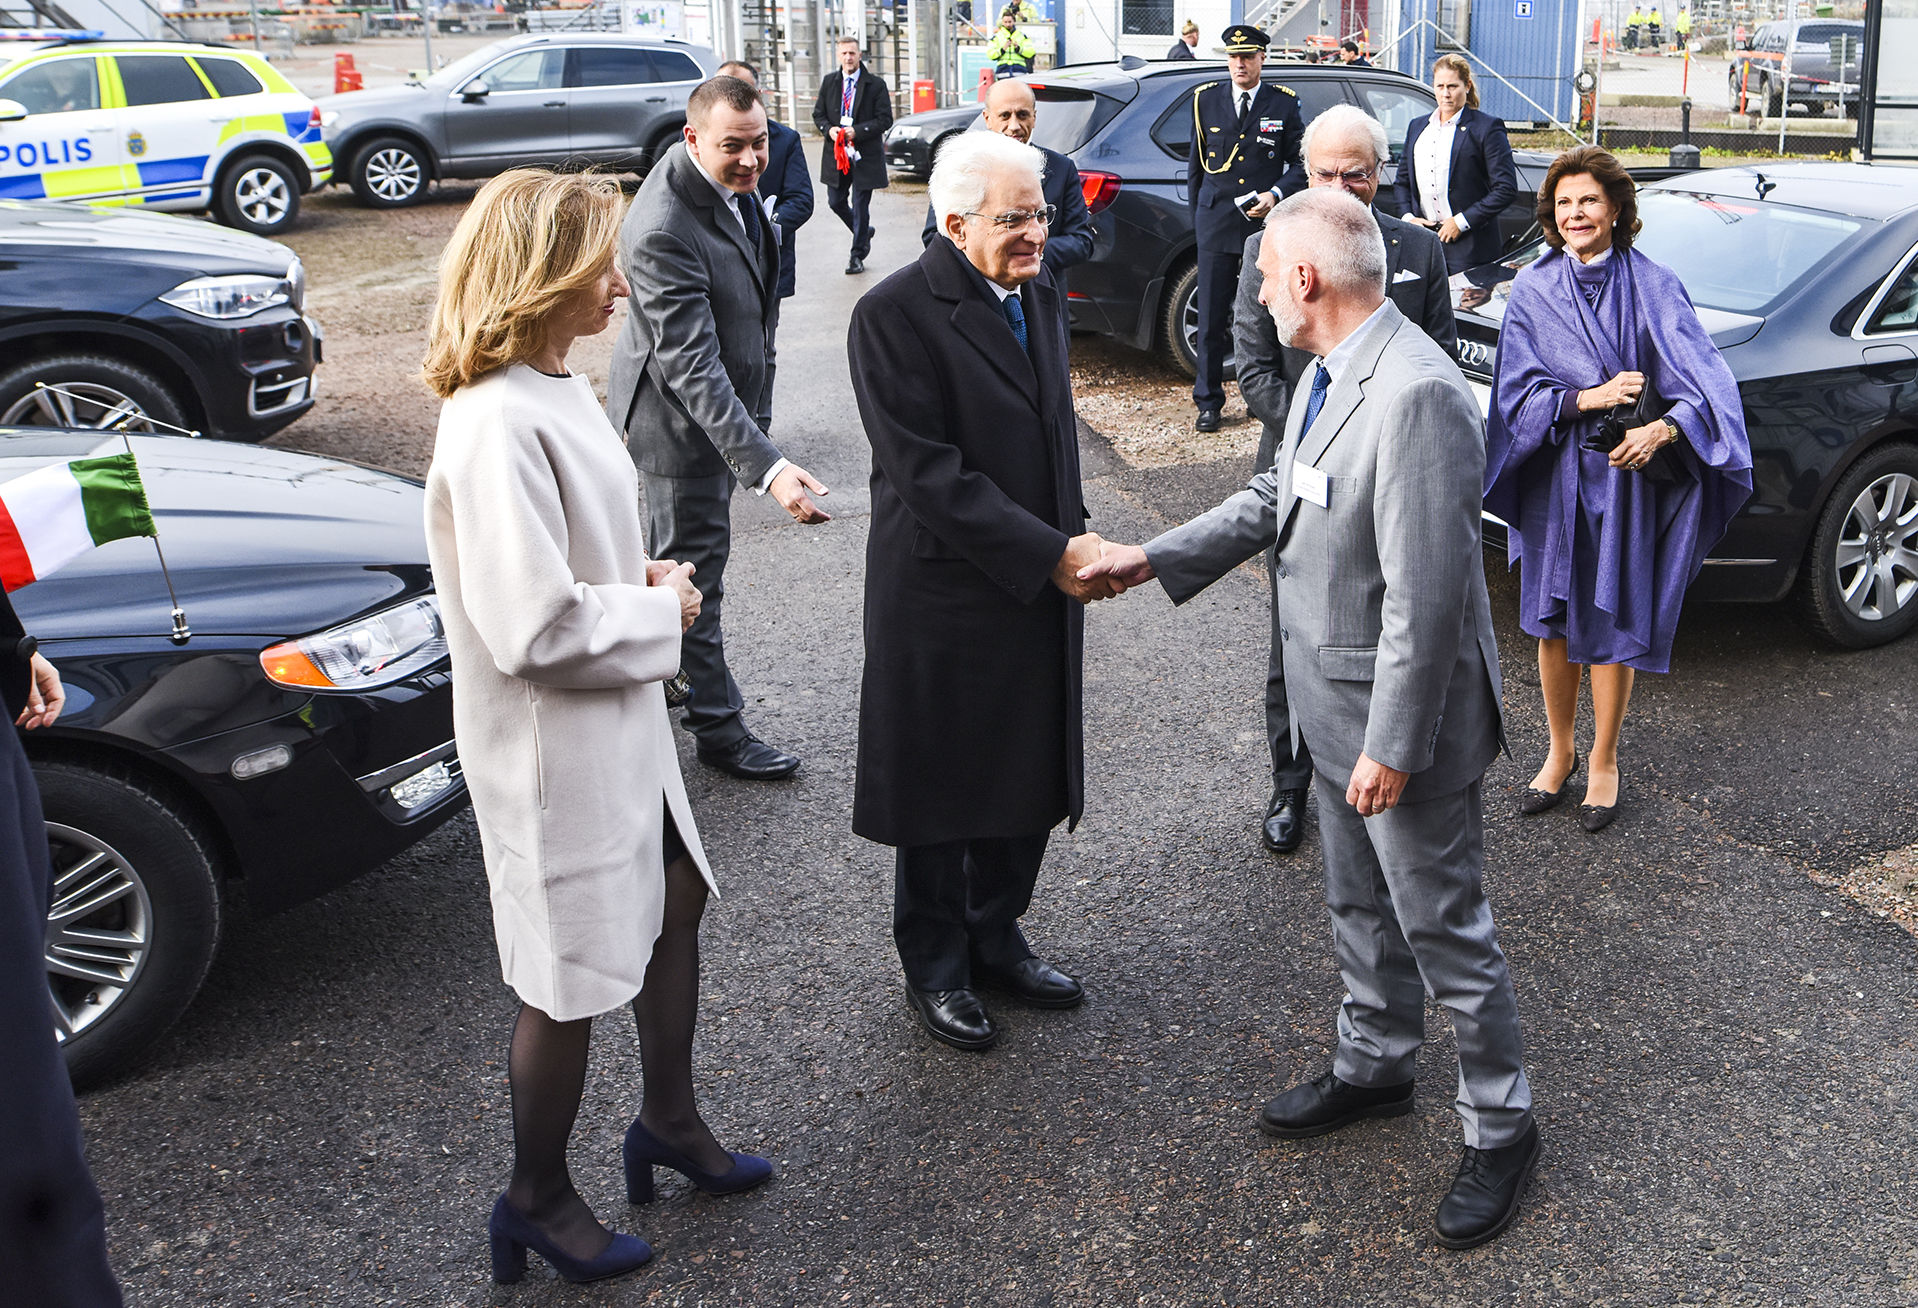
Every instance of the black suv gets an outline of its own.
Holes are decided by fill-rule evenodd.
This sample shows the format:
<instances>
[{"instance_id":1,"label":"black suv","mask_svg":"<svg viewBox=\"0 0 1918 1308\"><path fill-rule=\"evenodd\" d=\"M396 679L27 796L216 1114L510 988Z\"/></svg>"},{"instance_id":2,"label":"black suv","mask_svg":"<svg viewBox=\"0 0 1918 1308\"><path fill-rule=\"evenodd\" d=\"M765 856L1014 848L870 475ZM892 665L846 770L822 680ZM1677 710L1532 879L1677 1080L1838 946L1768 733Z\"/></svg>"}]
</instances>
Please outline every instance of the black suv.
<instances>
[{"instance_id":1,"label":"black suv","mask_svg":"<svg viewBox=\"0 0 1918 1308\"><path fill-rule=\"evenodd\" d=\"M224 439L258 441L287 426L312 406L312 375L320 356L319 328L302 313L306 278L300 261L284 245L189 218L41 201L0 201L0 426L109 427L131 416L133 430L155 429L146 419Z\"/></svg>"},{"instance_id":2,"label":"black suv","mask_svg":"<svg viewBox=\"0 0 1918 1308\"><path fill-rule=\"evenodd\" d=\"M1120 62L1069 66L1033 77L1032 85L1040 104L1034 142L1070 155L1080 171L1095 229L1092 259L1073 269L1069 297L1072 329L1115 336L1141 349L1158 349L1187 376L1194 373L1196 246L1186 192L1186 162L1193 128L1192 95L1197 85L1229 76L1223 64L1189 61L1149 62L1129 58ZM1402 141L1411 122L1436 106L1431 90L1409 77L1389 70L1272 61L1265 66L1264 80L1288 87L1298 96L1305 122L1335 104L1353 104L1382 122L1393 145L1393 158L1385 167L1379 203L1395 212L1390 190Z\"/></svg>"}]
</instances>

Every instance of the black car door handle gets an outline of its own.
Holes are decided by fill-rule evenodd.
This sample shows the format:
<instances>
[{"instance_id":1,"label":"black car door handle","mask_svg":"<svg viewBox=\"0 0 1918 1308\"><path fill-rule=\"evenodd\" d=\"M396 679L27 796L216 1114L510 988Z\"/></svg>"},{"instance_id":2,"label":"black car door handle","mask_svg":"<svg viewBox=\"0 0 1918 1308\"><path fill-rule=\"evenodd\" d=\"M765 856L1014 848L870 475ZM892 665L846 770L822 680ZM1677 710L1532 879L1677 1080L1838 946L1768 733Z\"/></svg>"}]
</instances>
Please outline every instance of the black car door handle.
<instances>
[{"instance_id":1,"label":"black car door handle","mask_svg":"<svg viewBox=\"0 0 1918 1308\"><path fill-rule=\"evenodd\" d=\"M650 96L645 98L645 102L650 103L663 103L667 100L665 96Z\"/></svg>"},{"instance_id":2,"label":"black car door handle","mask_svg":"<svg viewBox=\"0 0 1918 1308\"><path fill-rule=\"evenodd\" d=\"M1910 349L1901 345L1884 344L1865 347L1863 352L1864 370L1869 380L1882 385L1903 385L1918 380L1918 356Z\"/></svg>"},{"instance_id":3,"label":"black car door handle","mask_svg":"<svg viewBox=\"0 0 1918 1308\"><path fill-rule=\"evenodd\" d=\"M545 102L544 101L542 107L565 107L567 101L561 100Z\"/></svg>"}]
</instances>

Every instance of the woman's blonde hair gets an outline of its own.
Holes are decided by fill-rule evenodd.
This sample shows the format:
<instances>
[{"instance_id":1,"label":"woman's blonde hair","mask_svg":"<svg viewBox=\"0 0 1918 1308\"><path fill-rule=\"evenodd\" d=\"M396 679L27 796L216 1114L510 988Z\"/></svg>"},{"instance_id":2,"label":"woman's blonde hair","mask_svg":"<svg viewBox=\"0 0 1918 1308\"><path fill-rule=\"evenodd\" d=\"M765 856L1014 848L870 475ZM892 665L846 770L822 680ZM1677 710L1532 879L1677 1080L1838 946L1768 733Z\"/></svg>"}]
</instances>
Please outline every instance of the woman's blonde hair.
<instances>
[{"instance_id":1,"label":"woman's blonde hair","mask_svg":"<svg viewBox=\"0 0 1918 1308\"><path fill-rule=\"evenodd\" d=\"M544 343L549 318L569 294L591 287L615 256L621 217L621 190L611 177L521 169L504 172L484 185L466 210L441 256L437 302L430 325L423 374L426 384L443 399L491 371L532 356Z\"/></svg>"},{"instance_id":2,"label":"woman's blonde hair","mask_svg":"<svg viewBox=\"0 0 1918 1308\"><path fill-rule=\"evenodd\" d=\"M1452 70L1464 84L1466 91L1466 106L1475 109L1480 108L1480 99L1474 76L1469 63L1463 55L1448 52L1435 60L1433 71L1434 79L1438 70L1442 68Z\"/></svg>"}]
</instances>

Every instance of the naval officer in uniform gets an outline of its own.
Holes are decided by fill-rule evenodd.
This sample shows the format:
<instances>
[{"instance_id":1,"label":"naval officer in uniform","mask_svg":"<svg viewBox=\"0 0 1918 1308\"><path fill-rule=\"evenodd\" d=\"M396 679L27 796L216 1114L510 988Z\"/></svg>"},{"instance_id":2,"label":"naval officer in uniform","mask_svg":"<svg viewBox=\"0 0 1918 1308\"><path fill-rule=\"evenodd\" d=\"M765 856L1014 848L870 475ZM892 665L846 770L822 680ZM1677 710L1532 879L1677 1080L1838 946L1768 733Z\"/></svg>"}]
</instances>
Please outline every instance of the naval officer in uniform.
<instances>
[{"instance_id":1,"label":"naval officer in uniform","mask_svg":"<svg viewBox=\"0 0 1918 1308\"><path fill-rule=\"evenodd\" d=\"M1188 190L1198 248L1197 309L1198 313L1197 372L1193 394L1198 411L1197 430L1217 431L1223 400L1223 361L1229 347L1233 308L1245 242L1279 200L1305 187L1306 179L1300 155L1303 125L1298 99L1290 88L1260 82L1269 39L1264 30L1237 24L1223 34L1231 80L1201 84L1193 95L1193 144L1188 159Z\"/></svg>"}]
</instances>

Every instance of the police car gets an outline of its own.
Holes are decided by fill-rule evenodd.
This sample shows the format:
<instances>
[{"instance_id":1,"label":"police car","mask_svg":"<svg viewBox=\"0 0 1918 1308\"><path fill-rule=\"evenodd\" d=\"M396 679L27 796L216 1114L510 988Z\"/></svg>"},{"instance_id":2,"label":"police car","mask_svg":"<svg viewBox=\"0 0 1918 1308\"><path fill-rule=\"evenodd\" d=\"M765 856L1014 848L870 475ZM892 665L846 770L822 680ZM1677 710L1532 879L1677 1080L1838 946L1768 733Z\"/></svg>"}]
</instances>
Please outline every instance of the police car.
<instances>
[{"instance_id":1,"label":"police car","mask_svg":"<svg viewBox=\"0 0 1918 1308\"><path fill-rule=\"evenodd\" d=\"M160 210L210 210L221 223L257 234L276 235L295 221L303 193L329 182L333 166L316 107L264 59L249 51L177 42L108 42L91 33L49 32L24 40L0 40L0 199L52 199Z\"/></svg>"}]
</instances>

